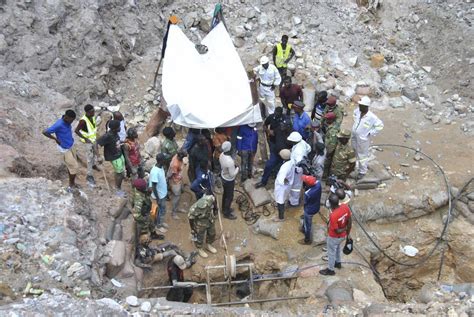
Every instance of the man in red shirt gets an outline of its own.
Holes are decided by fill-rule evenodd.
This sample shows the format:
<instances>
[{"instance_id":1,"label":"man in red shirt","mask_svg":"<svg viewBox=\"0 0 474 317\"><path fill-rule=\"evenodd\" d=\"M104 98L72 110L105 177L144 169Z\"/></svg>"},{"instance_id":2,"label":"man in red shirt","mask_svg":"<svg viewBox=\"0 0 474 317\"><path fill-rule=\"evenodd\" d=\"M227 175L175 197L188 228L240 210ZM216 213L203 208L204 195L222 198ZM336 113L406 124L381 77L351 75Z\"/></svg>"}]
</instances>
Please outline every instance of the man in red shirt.
<instances>
[{"instance_id":1,"label":"man in red shirt","mask_svg":"<svg viewBox=\"0 0 474 317\"><path fill-rule=\"evenodd\" d=\"M292 82L291 77L287 76L288 77L285 77L283 81L283 85L280 90L280 98L283 106L286 111L286 115L289 116L290 114L291 109L289 108L289 104L293 104L295 101L300 100L298 101L303 101L303 94L302 89L299 85L295 84L292 84Z\"/></svg>"},{"instance_id":2,"label":"man in red shirt","mask_svg":"<svg viewBox=\"0 0 474 317\"><path fill-rule=\"evenodd\" d=\"M333 193L329 196L329 200L331 211L329 218L327 243L328 263L328 268L319 271L320 274L325 275L335 275L334 267L341 268L341 243L349 237L352 223L351 216L351 212L349 206L346 204L339 205L339 197Z\"/></svg>"}]
</instances>

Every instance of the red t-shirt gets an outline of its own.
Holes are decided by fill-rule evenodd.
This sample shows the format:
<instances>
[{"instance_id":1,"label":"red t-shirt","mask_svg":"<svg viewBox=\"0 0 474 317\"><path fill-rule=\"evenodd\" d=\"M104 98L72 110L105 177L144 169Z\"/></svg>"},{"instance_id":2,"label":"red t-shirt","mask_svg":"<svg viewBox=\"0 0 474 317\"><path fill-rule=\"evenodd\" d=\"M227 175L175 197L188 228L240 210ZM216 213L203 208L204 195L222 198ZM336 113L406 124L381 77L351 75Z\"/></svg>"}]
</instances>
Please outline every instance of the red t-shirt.
<instances>
[{"instance_id":1,"label":"red t-shirt","mask_svg":"<svg viewBox=\"0 0 474 317\"><path fill-rule=\"evenodd\" d=\"M302 101L303 97L303 93L301 88L299 85L295 84L291 84L290 87L283 86L280 90L280 98L284 100L288 103L294 104L294 101L298 100Z\"/></svg>"},{"instance_id":2,"label":"red t-shirt","mask_svg":"<svg viewBox=\"0 0 474 317\"><path fill-rule=\"evenodd\" d=\"M328 235L333 238L339 238L348 236L346 231L340 233L336 233L336 229L341 229L346 227L348 223L351 216L351 211L347 204L341 204L340 206L332 211L329 217L329 226Z\"/></svg>"}]
</instances>

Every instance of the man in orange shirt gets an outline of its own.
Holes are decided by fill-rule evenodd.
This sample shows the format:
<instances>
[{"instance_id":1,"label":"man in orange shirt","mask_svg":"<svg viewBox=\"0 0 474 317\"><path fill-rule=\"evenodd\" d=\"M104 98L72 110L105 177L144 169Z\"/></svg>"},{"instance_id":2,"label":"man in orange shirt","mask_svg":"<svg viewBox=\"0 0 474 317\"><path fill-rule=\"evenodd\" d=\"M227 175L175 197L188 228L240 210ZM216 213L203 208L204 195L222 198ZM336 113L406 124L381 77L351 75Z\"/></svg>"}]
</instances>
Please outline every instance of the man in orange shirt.
<instances>
[{"instance_id":1,"label":"man in orange shirt","mask_svg":"<svg viewBox=\"0 0 474 317\"><path fill-rule=\"evenodd\" d=\"M178 153L174 155L170 163L169 169L167 173L168 183L170 187L172 194L172 215L173 219L179 219L179 216L177 215L179 203L181 196L182 191L183 165L183 159L187 156L187 152L182 148Z\"/></svg>"},{"instance_id":2,"label":"man in orange shirt","mask_svg":"<svg viewBox=\"0 0 474 317\"><path fill-rule=\"evenodd\" d=\"M341 243L349 237L352 223L351 216L351 212L349 206L346 204L339 205L339 197L333 193L329 197L329 201L331 210L331 214L329 215L328 232L327 242L328 262L328 268L319 271L320 274L325 275L335 275L334 267L341 269Z\"/></svg>"}]
</instances>

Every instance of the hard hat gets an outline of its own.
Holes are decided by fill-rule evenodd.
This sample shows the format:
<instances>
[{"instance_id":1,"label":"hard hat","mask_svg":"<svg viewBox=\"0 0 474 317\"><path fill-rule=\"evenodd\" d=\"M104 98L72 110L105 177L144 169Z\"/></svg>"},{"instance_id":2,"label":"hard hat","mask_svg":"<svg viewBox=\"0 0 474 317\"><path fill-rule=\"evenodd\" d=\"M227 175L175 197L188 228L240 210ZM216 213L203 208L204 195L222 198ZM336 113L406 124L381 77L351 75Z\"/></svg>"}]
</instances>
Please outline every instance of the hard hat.
<instances>
[{"instance_id":1,"label":"hard hat","mask_svg":"<svg viewBox=\"0 0 474 317\"><path fill-rule=\"evenodd\" d=\"M280 157L284 160L288 160L289 159L291 155L291 151L287 149L282 149L279 153Z\"/></svg>"},{"instance_id":2,"label":"hard hat","mask_svg":"<svg viewBox=\"0 0 474 317\"><path fill-rule=\"evenodd\" d=\"M341 129L337 135L338 138L350 138L351 136L351 131L347 129L342 129L342 131Z\"/></svg>"},{"instance_id":3,"label":"hard hat","mask_svg":"<svg viewBox=\"0 0 474 317\"><path fill-rule=\"evenodd\" d=\"M364 95L358 103L359 105L370 106L371 102L370 98L366 96L365 97Z\"/></svg>"},{"instance_id":4,"label":"hard hat","mask_svg":"<svg viewBox=\"0 0 474 317\"><path fill-rule=\"evenodd\" d=\"M173 260L173 263L177 266L182 270L186 269L186 263L184 259L181 255L176 255Z\"/></svg>"},{"instance_id":5,"label":"hard hat","mask_svg":"<svg viewBox=\"0 0 474 317\"><path fill-rule=\"evenodd\" d=\"M292 142L296 142L296 143L301 141L302 139L302 138L301 134L295 131L294 131L288 136L287 140Z\"/></svg>"},{"instance_id":6,"label":"hard hat","mask_svg":"<svg viewBox=\"0 0 474 317\"><path fill-rule=\"evenodd\" d=\"M313 186L315 185L317 181L316 177L309 175L302 175L301 178L304 184L308 185L309 186Z\"/></svg>"},{"instance_id":7,"label":"hard hat","mask_svg":"<svg viewBox=\"0 0 474 317\"><path fill-rule=\"evenodd\" d=\"M295 102L294 100L293 107L304 108L304 103L302 101L296 100Z\"/></svg>"},{"instance_id":8,"label":"hard hat","mask_svg":"<svg viewBox=\"0 0 474 317\"><path fill-rule=\"evenodd\" d=\"M263 65L269 63L269 58L266 56L262 56L260 59L260 64Z\"/></svg>"},{"instance_id":9,"label":"hard hat","mask_svg":"<svg viewBox=\"0 0 474 317\"><path fill-rule=\"evenodd\" d=\"M231 150L231 143L229 141L225 141L221 146L221 148L223 152L227 152Z\"/></svg>"}]
</instances>

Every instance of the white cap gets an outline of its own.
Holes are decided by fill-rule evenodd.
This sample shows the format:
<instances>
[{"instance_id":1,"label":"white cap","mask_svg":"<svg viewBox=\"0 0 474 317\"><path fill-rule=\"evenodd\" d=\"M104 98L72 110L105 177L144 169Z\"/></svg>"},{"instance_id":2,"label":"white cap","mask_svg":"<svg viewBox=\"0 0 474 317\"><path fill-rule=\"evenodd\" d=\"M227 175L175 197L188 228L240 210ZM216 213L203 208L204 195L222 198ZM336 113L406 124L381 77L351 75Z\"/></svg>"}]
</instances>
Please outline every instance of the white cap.
<instances>
[{"instance_id":1,"label":"white cap","mask_svg":"<svg viewBox=\"0 0 474 317\"><path fill-rule=\"evenodd\" d=\"M221 146L221 148L223 152L227 152L231 150L231 143L229 141L225 141Z\"/></svg>"},{"instance_id":2,"label":"white cap","mask_svg":"<svg viewBox=\"0 0 474 317\"><path fill-rule=\"evenodd\" d=\"M294 131L288 136L287 140L293 142L299 142L303 139L302 138L301 134L295 131Z\"/></svg>"},{"instance_id":3,"label":"white cap","mask_svg":"<svg viewBox=\"0 0 474 317\"><path fill-rule=\"evenodd\" d=\"M180 255L176 255L173 260L174 264L176 265L182 270L186 269L186 264L184 258Z\"/></svg>"},{"instance_id":4,"label":"white cap","mask_svg":"<svg viewBox=\"0 0 474 317\"><path fill-rule=\"evenodd\" d=\"M289 160L289 159L291 155L291 151L288 149L282 149L279 153L280 157L284 160Z\"/></svg>"},{"instance_id":5,"label":"white cap","mask_svg":"<svg viewBox=\"0 0 474 317\"><path fill-rule=\"evenodd\" d=\"M269 58L266 56L262 56L260 59L260 64L263 65L269 63Z\"/></svg>"},{"instance_id":6,"label":"white cap","mask_svg":"<svg viewBox=\"0 0 474 317\"><path fill-rule=\"evenodd\" d=\"M360 105L370 106L371 102L370 98L366 96L363 96L359 102L357 103Z\"/></svg>"}]
</instances>

